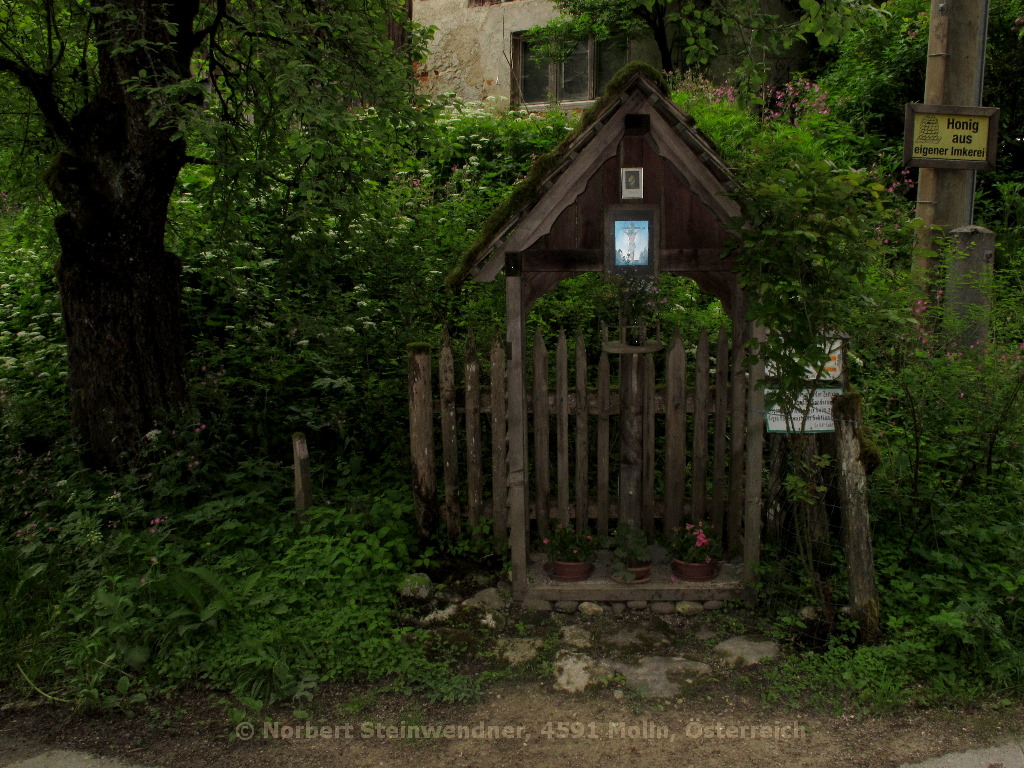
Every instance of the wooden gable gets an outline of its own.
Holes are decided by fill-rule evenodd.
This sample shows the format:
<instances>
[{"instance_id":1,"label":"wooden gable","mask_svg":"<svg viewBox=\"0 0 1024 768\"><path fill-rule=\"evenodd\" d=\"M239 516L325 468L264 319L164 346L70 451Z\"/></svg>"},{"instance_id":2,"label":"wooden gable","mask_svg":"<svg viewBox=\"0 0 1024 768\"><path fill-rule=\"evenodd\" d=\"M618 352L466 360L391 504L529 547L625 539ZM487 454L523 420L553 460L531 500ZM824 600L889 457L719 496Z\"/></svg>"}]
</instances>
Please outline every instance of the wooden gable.
<instances>
[{"instance_id":1,"label":"wooden gable","mask_svg":"<svg viewBox=\"0 0 1024 768\"><path fill-rule=\"evenodd\" d=\"M502 269L522 272L527 305L556 286L560 280L582 273L605 270L606 211L627 201L656 209L660 222L660 272L691 277L705 290L720 298L729 312L738 302L734 260L727 251L731 230L740 214L739 206L728 194L730 180L729 171L710 143L648 73L640 68L627 75L616 92L597 106L582 128L560 148L560 155L550 170L525 182L536 186L531 202L507 215L504 221L493 222L465 265L463 276L486 282L494 279ZM623 201L620 187L620 168L644 168L643 198Z\"/></svg>"}]
</instances>

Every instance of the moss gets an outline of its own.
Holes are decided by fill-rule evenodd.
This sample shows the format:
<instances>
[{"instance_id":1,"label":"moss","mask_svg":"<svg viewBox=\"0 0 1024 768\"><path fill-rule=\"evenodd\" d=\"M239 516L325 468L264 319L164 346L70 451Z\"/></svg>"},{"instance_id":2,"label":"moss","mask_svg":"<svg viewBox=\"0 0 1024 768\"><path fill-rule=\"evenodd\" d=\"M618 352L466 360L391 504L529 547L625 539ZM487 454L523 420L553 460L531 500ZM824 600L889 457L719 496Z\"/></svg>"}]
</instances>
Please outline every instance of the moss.
<instances>
[{"instance_id":1,"label":"moss","mask_svg":"<svg viewBox=\"0 0 1024 768\"><path fill-rule=\"evenodd\" d=\"M493 240L513 216L535 204L542 197L541 184L563 161L569 149L578 139L617 98L640 77L644 77L655 85L662 95L667 96L669 92L667 80L661 72L645 62L633 62L622 68L610 81L604 93L582 116L579 126L562 141L555 149L536 158L527 176L515 186L506 201L496 208L485 222L480 234L446 278L446 286L452 290L458 290L472 268L486 251Z\"/></svg>"},{"instance_id":2,"label":"moss","mask_svg":"<svg viewBox=\"0 0 1024 768\"><path fill-rule=\"evenodd\" d=\"M415 342L407 344L407 350L409 354L425 353L429 353L432 349L430 344L426 342Z\"/></svg>"}]
</instances>

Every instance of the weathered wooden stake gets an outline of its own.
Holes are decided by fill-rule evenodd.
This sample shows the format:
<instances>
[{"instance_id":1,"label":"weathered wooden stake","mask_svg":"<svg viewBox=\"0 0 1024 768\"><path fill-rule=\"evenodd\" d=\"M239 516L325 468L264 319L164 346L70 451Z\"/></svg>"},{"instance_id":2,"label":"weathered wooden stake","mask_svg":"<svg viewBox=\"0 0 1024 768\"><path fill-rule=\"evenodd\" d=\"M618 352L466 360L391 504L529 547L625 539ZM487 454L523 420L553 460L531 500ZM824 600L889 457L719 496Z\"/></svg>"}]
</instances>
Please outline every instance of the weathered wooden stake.
<instances>
[{"instance_id":1,"label":"weathered wooden stake","mask_svg":"<svg viewBox=\"0 0 1024 768\"><path fill-rule=\"evenodd\" d=\"M589 461L588 397L587 382L587 355L582 333L578 333L575 340L575 447L576 459L574 489L574 496L577 531L583 531L589 527L589 488L588 483Z\"/></svg>"},{"instance_id":2,"label":"weathered wooden stake","mask_svg":"<svg viewBox=\"0 0 1024 768\"><path fill-rule=\"evenodd\" d=\"M535 333L532 356L533 372L533 408L536 514L539 534L543 537L548 536L550 484L550 413L548 403L548 354L539 327Z\"/></svg>"},{"instance_id":3,"label":"weathered wooden stake","mask_svg":"<svg viewBox=\"0 0 1024 768\"><path fill-rule=\"evenodd\" d=\"M430 350L427 344L412 344L408 346L409 360L409 388L410 446L412 465L412 485L414 500L414 511L418 534L425 539L436 531L439 516L435 464Z\"/></svg>"},{"instance_id":4,"label":"weathered wooden stake","mask_svg":"<svg viewBox=\"0 0 1024 768\"><path fill-rule=\"evenodd\" d=\"M295 500L296 517L300 520L304 519L305 513L313 504L312 484L310 462L305 435L299 431L292 435L293 449Z\"/></svg>"},{"instance_id":5,"label":"weathered wooden stake","mask_svg":"<svg viewBox=\"0 0 1024 768\"><path fill-rule=\"evenodd\" d=\"M643 366L639 354L626 353L620 355L620 456L618 514L619 523L627 523L638 528L641 509L643 410Z\"/></svg>"},{"instance_id":6,"label":"weathered wooden stake","mask_svg":"<svg viewBox=\"0 0 1024 768\"><path fill-rule=\"evenodd\" d=\"M494 533L500 554L504 553L508 546L508 512L507 508L508 490L507 465L506 402L506 365L505 350L499 339L495 339L491 354L491 424L492 446L492 506L494 525Z\"/></svg>"},{"instance_id":7,"label":"weathered wooden stake","mask_svg":"<svg viewBox=\"0 0 1024 768\"><path fill-rule=\"evenodd\" d=\"M764 392L761 383L764 378L764 362L760 357L750 370L746 422L747 426L746 439L747 453L745 466L743 557L745 580L752 587L756 582L756 569L760 560L762 502L761 498L764 436ZM762 341L766 337L766 329L750 325L747 330L747 337Z\"/></svg>"},{"instance_id":8,"label":"weathered wooden stake","mask_svg":"<svg viewBox=\"0 0 1024 768\"><path fill-rule=\"evenodd\" d=\"M833 401L833 413L836 429L836 446L842 515L843 540L849 577L849 584L851 617L858 622L860 641L866 643L876 643L880 637L879 601L876 587L867 492L867 475L861 430L861 396L855 392L835 397Z\"/></svg>"},{"instance_id":9,"label":"weathered wooden stake","mask_svg":"<svg viewBox=\"0 0 1024 768\"><path fill-rule=\"evenodd\" d=\"M448 537L455 539L458 535L462 518L458 448L456 394L453 351L447 329L444 329L439 365L439 381L441 408L442 451L444 468L444 514Z\"/></svg>"},{"instance_id":10,"label":"weathered wooden stake","mask_svg":"<svg viewBox=\"0 0 1024 768\"><path fill-rule=\"evenodd\" d=\"M480 364L476 353L474 337L471 328L467 335L467 346L465 366L465 423L467 479L467 501L468 523L471 529L477 532L483 507L482 434L480 420L481 405Z\"/></svg>"},{"instance_id":11,"label":"weathered wooden stake","mask_svg":"<svg viewBox=\"0 0 1024 768\"><path fill-rule=\"evenodd\" d=\"M511 569L513 596L522 600L527 588L527 555L529 528L527 501L528 476L527 457L527 404L524 361L525 355L524 330L525 308L521 271L518 261L510 257L506 270L506 305L508 356L507 377L508 409L507 413L508 441L510 540Z\"/></svg>"},{"instance_id":12,"label":"weathered wooden stake","mask_svg":"<svg viewBox=\"0 0 1024 768\"><path fill-rule=\"evenodd\" d=\"M665 525L667 532L681 525L683 512L686 475L686 370L687 362L685 349L677 330L670 342L666 365L666 421L665 478Z\"/></svg>"},{"instance_id":13,"label":"weathered wooden stake","mask_svg":"<svg viewBox=\"0 0 1024 768\"><path fill-rule=\"evenodd\" d=\"M556 349L556 443L557 455L556 459L558 516L561 525L569 526L569 441L567 340L564 330L560 330Z\"/></svg>"}]
</instances>

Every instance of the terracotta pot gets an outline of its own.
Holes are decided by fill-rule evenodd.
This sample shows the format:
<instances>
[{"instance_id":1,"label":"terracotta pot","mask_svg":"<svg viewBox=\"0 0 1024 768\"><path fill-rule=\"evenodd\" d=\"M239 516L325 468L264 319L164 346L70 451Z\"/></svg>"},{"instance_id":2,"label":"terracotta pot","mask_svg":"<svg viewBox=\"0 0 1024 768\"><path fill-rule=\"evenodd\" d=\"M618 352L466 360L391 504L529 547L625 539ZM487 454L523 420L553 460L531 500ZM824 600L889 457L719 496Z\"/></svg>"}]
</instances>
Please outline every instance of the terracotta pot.
<instances>
[{"instance_id":1,"label":"terracotta pot","mask_svg":"<svg viewBox=\"0 0 1024 768\"><path fill-rule=\"evenodd\" d=\"M626 570L634 574L634 579L630 581L611 576L612 580L619 583L636 584L642 584L647 583L651 580L652 572L652 562L648 561L647 563L635 566L626 566Z\"/></svg>"},{"instance_id":2,"label":"terracotta pot","mask_svg":"<svg viewBox=\"0 0 1024 768\"><path fill-rule=\"evenodd\" d=\"M707 581L713 579L715 575L717 564L716 562L706 563L687 563L679 560L673 559L671 563L672 574L678 579L684 581Z\"/></svg>"},{"instance_id":3,"label":"terracotta pot","mask_svg":"<svg viewBox=\"0 0 1024 768\"><path fill-rule=\"evenodd\" d=\"M582 581L588 579L594 570L594 564L585 562L568 562L556 561L547 563L547 570L551 578L557 581L569 582Z\"/></svg>"}]
</instances>

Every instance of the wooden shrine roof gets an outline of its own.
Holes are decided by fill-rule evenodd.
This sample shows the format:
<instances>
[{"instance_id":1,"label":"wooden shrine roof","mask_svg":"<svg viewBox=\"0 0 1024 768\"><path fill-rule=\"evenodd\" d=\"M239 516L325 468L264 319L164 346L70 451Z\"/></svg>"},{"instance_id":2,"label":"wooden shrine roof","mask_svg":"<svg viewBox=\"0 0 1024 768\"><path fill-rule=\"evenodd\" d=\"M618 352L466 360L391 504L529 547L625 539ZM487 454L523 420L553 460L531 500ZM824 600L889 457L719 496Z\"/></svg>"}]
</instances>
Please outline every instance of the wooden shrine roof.
<instances>
[{"instance_id":1,"label":"wooden shrine roof","mask_svg":"<svg viewBox=\"0 0 1024 768\"><path fill-rule=\"evenodd\" d=\"M693 120L671 101L662 75L648 65L634 64L621 71L600 101L584 115L581 125L554 151L537 159L528 177L517 185L508 201L493 213L479 238L447 280L453 289L469 278L482 282L492 281L505 266L508 254L515 254L523 272L537 275L551 287L565 276L603 269L604 211L620 201L619 168L636 166L644 168L644 198L635 202L658 207L662 216L661 272L689 275L720 296L733 281L733 262L727 251L730 233L740 214L740 207L729 195L732 176L711 142L693 125ZM636 130L636 117L628 130L626 116L649 115L640 131Z\"/></svg>"}]
</instances>

